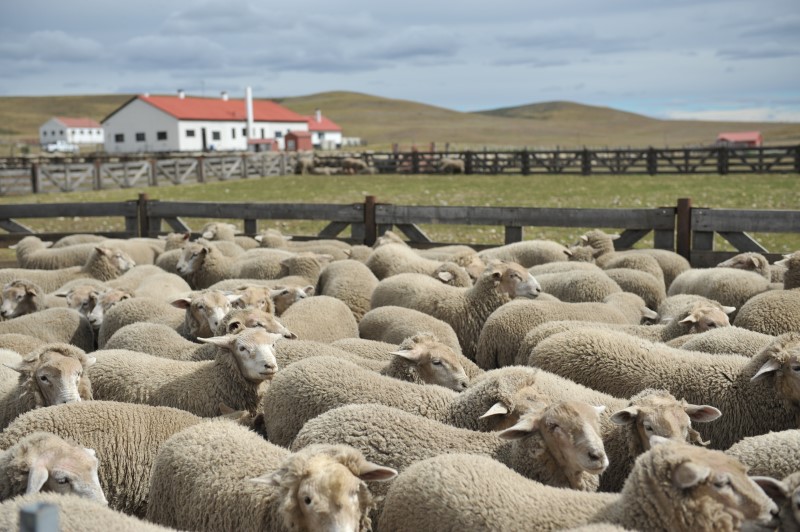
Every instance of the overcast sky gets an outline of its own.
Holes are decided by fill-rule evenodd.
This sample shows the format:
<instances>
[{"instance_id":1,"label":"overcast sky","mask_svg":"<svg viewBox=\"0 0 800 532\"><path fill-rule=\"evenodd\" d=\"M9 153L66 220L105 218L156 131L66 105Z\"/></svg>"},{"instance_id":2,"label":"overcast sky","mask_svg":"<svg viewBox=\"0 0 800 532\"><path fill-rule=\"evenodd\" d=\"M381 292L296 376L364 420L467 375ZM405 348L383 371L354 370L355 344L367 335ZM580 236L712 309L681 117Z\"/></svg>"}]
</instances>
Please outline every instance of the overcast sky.
<instances>
[{"instance_id":1,"label":"overcast sky","mask_svg":"<svg viewBox=\"0 0 800 532\"><path fill-rule=\"evenodd\" d=\"M800 121L800 0L562 0L545 2L528 0L434 1L330 0L326 1L184 0L0 0L0 95L28 95L138 93L172 93L179 87L191 94L217 95L222 89L239 98L249 84L257 97L294 96L332 90L347 90L428 103L462 111L481 110L543 101L566 100L613 107L658 117Z\"/></svg>"}]
</instances>

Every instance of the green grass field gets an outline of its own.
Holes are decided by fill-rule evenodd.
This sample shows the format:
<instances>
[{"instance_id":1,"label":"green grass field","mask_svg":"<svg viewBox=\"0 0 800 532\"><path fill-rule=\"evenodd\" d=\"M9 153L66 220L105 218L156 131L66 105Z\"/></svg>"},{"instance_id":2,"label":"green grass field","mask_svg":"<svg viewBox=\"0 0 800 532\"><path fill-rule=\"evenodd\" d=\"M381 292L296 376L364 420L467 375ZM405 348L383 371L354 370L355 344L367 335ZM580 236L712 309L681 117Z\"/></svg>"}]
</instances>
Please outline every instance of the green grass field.
<instances>
[{"instance_id":1,"label":"green grass field","mask_svg":"<svg viewBox=\"0 0 800 532\"><path fill-rule=\"evenodd\" d=\"M591 208L643 208L675 205L679 197L691 197L695 207L758 209L796 209L800 202L799 175L787 175L606 176L494 176L394 175L357 176L297 176L293 175L192 185L168 186L29 196L0 197L0 204L42 203L44 211L48 202L110 202L136 199L139 193L147 193L151 199L182 201L295 203L363 203L365 195L375 195L380 202L413 205L564 207ZM464 226L445 226L422 227L435 241L480 244L502 244L503 227ZM41 232L75 231L80 232L123 230L122 220L106 218L78 219L40 219L19 221ZM772 252L788 252L800 249L800 234L765 234L753 235ZM525 228L524 238L549 238L565 243L574 243L583 228ZM314 235L325 223L288 221L260 222L259 229L274 225L288 234ZM187 224L198 230L206 220L188 219ZM718 249L733 249L718 237ZM646 239L641 245L651 245L652 239Z\"/></svg>"}]
</instances>

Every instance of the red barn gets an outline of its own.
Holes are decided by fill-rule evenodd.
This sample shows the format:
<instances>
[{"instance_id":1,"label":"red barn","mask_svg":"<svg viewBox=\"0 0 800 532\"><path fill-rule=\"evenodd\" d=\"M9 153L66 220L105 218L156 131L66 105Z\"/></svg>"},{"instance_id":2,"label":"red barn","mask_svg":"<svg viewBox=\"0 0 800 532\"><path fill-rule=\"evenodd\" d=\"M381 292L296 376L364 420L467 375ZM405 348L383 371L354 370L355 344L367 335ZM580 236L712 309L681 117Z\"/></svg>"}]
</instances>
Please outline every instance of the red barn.
<instances>
[{"instance_id":1,"label":"red barn","mask_svg":"<svg viewBox=\"0 0 800 532\"><path fill-rule=\"evenodd\" d=\"M311 134L309 131L289 131L285 137L285 147L286 151L304 151L313 149Z\"/></svg>"},{"instance_id":2,"label":"red barn","mask_svg":"<svg viewBox=\"0 0 800 532\"><path fill-rule=\"evenodd\" d=\"M728 132L720 133L717 138L716 144L720 146L741 147L761 147L763 143L763 138L761 133L757 131L745 131L741 132Z\"/></svg>"}]
</instances>

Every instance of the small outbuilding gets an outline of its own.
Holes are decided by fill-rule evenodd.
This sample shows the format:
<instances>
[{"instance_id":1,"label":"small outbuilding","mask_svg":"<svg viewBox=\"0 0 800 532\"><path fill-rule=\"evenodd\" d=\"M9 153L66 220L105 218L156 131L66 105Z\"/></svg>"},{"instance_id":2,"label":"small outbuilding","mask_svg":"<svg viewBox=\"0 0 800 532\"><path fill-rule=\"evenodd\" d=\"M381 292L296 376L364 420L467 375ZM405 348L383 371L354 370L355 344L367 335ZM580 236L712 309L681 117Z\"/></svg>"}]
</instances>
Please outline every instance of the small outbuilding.
<instances>
[{"instance_id":1,"label":"small outbuilding","mask_svg":"<svg viewBox=\"0 0 800 532\"><path fill-rule=\"evenodd\" d=\"M737 147L761 147L763 143L763 139L762 134L758 131L744 131L740 132L724 132L719 134L716 141L716 145L720 146Z\"/></svg>"},{"instance_id":2,"label":"small outbuilding","mask_svg":"<svg viewBox=\"0 0 800 532\"><path fill-rule=\"evenodd\" d=\"M51 144L60 141L72 144L77 144L81 145L90 144L103 144L104 140L103 126L95 120L88 118L77 118L56 116L44 123L39 129L39 139L41 145Z\"/></svg>"},{"instance_id":3,"label":"small outbuilding","mask_svg":"<svg viewBox=\"0 0 800 532\"><path fill-rule=\"evenodd\" d=\"M309 131L289 131L285 137L285 147L286 151L307 151L313 149L311 134Z\"/></svg>"}]
</instances>

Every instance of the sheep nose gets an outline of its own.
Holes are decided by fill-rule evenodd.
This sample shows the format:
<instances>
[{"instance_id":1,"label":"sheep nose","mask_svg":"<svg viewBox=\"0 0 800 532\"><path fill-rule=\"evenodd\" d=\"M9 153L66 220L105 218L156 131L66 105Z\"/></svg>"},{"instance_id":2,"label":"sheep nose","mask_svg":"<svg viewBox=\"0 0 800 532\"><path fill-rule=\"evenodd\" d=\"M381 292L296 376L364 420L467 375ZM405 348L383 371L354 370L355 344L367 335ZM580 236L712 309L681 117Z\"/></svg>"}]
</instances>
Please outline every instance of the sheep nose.
<instances>
[{"instance_id":1,"label":"sheep nose","mask_svg":"<svg viewBox=\"0 0 800 532\"><path fill-rule=\"evenodd\" d=\"M590 451L588 454L589 458L594 461L598 461L602 459L603 455L603 454L597 451Z\"/></svg>"},{"instance_id":2,"label":"sheep nose","mask_svg":"<svg viewBox=\"0 0 800 532\"><path fill-rule=\"evenodd\" d=\"M462 389L466 389L468 387L468 383L465 381L461 381L459 384L459 385Z\"/></svg>"}]
</instances>

